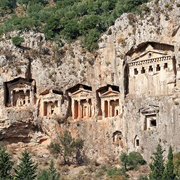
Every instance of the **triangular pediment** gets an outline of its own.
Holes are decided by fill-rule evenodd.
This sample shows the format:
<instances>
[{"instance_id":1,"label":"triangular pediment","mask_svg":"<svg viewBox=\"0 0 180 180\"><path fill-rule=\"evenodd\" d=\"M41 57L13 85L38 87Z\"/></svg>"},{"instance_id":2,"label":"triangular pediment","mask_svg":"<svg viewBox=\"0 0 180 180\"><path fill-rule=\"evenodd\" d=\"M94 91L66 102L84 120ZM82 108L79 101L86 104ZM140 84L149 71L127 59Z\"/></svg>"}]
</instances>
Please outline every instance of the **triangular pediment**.
<instances>
[{"instance_id":1,"label":"triangular pediment","mask_svg":"<svg viewBox=\"0 0 180 180\"><path fill-rule=\"evenodd\" d=\"M11 85L11 89L20 88L30 88L31 86L31 84L24 82L18 82L16 83L15 83Z\"/></svg>"},{"instance_id":2,"label":"triangular pediment","mask_svg":"<svg viewBox=\"0 0 180 180\"><path fill-rule=\"evenodd\" d=\"M137 53L134 57L132 54L132 58L133 57L131 61L141 61L149 59L159 58L162 57L167 56L167 53L162 51L152 50L148 50L144 52L142 52L142 53L137 55Z\"/></svg>"},{"instance_id":3,"label":"triangular pediment","mask_svg":"<svg viewBox=\"0 0 180 180\"><path fill-rule=\"evenodd\" d=\"M71 94L72 97L79 97L84 96L82 97L90 96L91 95L91 91L90 90L80 89Z\"/></svg>"},{"instance_id":4,"label":"triangular pediment","mask_svg":"<svg viewBox=\"0 0 180 180\"><path fill-rule=\"evenodd\" d=\"M101 94L101 97L107 97L114 96L118 96L119 94L119 92L110 90L106 91L105 93Z\"/></svg>"},{"instance_id":5,"label":"triangular pediment","mask_svg":"<svg viewBox=\"0 0 180 180\"><path fill-rule=\"evenodd\" d=\"M44 95L43 94L43 99L52 98L57 98L57 99L61 96L63 96L61 94L49 93Z\"/></svg>"},{"instance_id":6,"label":"triangular pediment","mask_svg":"<svg viewBox=\"0 0 180 180\"><path fill-rule=\"evenodd\" d=\"M39 94L44 96L48 95L61 95L64 93L61 91L52 89L50 90L51 89L47 89L45 90Z\"/></svg>"},{"instance_id":7,"label":"triangular pediment","mask_svg":"<svg viewBox=\"0 0 180 180\"><path fill-rule=\"evenodd\" d=\"M151 105L145 108L141 108L140 111L142 114L148 114L155 113L155 114L159 112L159 108L160 107Z\"/></svg>"},{"instance_id":8,"label":"triangular pediment","mask_svg":"<svg viewBox=\"0 0 180 180\"><path fill-rule=\"evenodd\" d=\"M10 81L4 83L8 86L6 87L13 89L17 87L19 88L30 87L32 85L33 81L33 79L27 79L19 77L20 78L16 78Z\"/></svg>"}]
</instances>

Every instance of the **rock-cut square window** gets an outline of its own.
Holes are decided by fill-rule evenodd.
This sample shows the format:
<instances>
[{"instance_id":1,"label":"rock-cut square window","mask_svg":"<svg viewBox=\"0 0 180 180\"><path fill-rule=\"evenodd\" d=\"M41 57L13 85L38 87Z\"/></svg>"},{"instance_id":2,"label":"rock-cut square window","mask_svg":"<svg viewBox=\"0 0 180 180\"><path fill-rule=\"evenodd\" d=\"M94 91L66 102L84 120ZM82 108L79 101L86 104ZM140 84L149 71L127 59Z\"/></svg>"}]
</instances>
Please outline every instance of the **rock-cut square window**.
<instances>
[{"instance_id":1,"label":"rock-cut square window","mask_svg":"<svg viewBox=\"0 0 180 180\"><path fill-rule=\"evenodd\" d=\"M150 64L149 68L149 72L153 72L153 68Z\"/></svg>"},{"instance_id":2,"label":"rock-cut square window","mask_svg":"<svg viewBox=\"0 0 180 180\"><path fill-rule=\"evenodd\" d=\"M134 70L134 75L137 75L138 73L138 71L136 67Z\"/></svg>"},{"instance_id":3,"label":"rock-cut square window","mask_svg":"<svg viewBox=\"0 0 180 180\"><path fill-rule=\"evenodd\" d=\"M168 67L168 63L164 63L164 69L167 69Z\"/></svg>"},{"instance_id":4,"label":"rock-cut square window","mask_svg":"<svg viewBox=\"0 0 180 180\"><path fill-rule=\"evenodd\" d=\"M156 69L156 71L160 71L160 66L161 65L157 64Z\"/></svg>"},{"instance_id":5,"label":"rock-cut square window","mask_svg":"<svg viewBox=\"0 0 180 180\"><path fill-rule=\"evenodd\" d=\"M142 67L141 72L141 74L144 74L145 73L145 69L146 68Z\"/></svg>"}]
</instances>

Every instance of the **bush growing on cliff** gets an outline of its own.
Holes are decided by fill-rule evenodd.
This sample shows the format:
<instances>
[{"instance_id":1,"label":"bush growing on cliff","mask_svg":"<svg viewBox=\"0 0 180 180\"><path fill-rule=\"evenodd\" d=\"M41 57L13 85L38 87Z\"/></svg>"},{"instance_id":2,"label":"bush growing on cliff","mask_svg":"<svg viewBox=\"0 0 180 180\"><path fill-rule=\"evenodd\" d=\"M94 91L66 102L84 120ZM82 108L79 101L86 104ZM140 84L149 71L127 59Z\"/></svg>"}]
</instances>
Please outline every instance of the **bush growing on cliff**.
<instances>
[{"instance_id":1,"label":"bush growing on cliff","mask_svg":"<svg viewBox=\"0 0 180 180\"><path fill-rule=\"evenodd\" d=\"M128 156L126 153L122 153L120 157L122 163L124 168L127 172L127 170L132 170L137 168L139 164L140 165L144 165L146 162L142 156L139 152L130 152Z\"/></svg>"},{"instance_id":2,"label":"bush growing on cliff","mask_svg":"<svg viewBox=\"0 0 180 180\"><path fill-rule=\"evenodd\" d=\"M126 173L124 169L114 168L110 169L107 171L107 175L111 178L109 179L116 180L116 179L119 180L124 180L128 179L128 175Z\"/></svg>"},{"instance_id":3,"label":"bush growing on cliff","mask_svg":"<svg viewBox=\"0 0 180 180\"><path fill-rule=\"evenodd\" d=\"M68 164L73 162L73 157L75 157L76 161L76 163L80 165L81 164L83 163L82 148L83 150L84 141L82 139L78 138L79 139L74 139L71 135L69 131L66 131L62 134L64 135L59 136L59 137L55 143L52 142L49 147L49 148L51 152L57 154L59 149L59 153L63 156L64 162L64 164Z\"/></svg>"},{"instance_id":4,"label":"bush growing on cliff","mask_svg":"<svg viewBox=\"0 0 180 180\"><path fill-rule=\"evenodd\" d=\"M20 46L23 41L24 43L24 38L19 36L16 36L12 38L12 43L16 46Z\"/></svg>"}]
</instances>

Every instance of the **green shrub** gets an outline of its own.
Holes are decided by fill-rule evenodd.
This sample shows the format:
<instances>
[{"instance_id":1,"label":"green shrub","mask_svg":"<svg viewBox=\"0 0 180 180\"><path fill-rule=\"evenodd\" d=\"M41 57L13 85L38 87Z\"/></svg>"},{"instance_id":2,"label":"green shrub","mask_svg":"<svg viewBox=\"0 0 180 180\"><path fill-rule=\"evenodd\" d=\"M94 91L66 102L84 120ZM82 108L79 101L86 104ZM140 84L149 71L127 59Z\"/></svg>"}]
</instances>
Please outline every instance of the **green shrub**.
<instances>
[{"instance_id":1,"label":"green shrub","mask_svg":"<svg viewBox=\"0 0 180 180\"><path fill-rule=\"evenodd\" d=\"M23 41L24 43L24 38L19 36L16 36L12 38L12 43L16 46L20 46Z\"/></svg>"},{"instance_id":2,"label":"green shrub","mask_svg":"<svg viewBox=\"0 0 180 180\"><path fill-rule=\"evenodd\" d=\"M129 177L126 173L124 169L114 168L110 169L107 171L107 175L111 178L109 179L116 180L125 180Z\"/></svg>"},{"instance_id":3,"label":"green shrub","mask_svg":"<svg viewBox=\"0 0 180 180\"><path fill-rule=\"evenodd\" d=\"M135 169L140 165L144 165L146 162L143 158L141 154L138 152L130 152L128 156L126 153L122 153L120 157L121 161L123 164L125 170L131 170Z\"/></svg>"},{"instance_id":4,"label":"green shrub","mask_svg":"<svg viewBox=\"0 0 180 180\"><path fill-rule=\"evenodd\" d=\"M107 172L108 176L111 177L115 175L119 176L123 175L123 173L121 169L115 168L111 168L113 169L109 169Z\"/></svg>"},{"instance_id":5,"label":"green shrub","mask_svg":"<svg viewBox=\"0 0 180 180\"><path fill-rule=\"evenodd\" d=\"M60 143L58 142L51 142L49 146L48 147L50 150L51 155L52 154L56 154L60 153L60 148L61 150L60 145Z\"/></svg>"},{"instance_id":6,"label":"green shrub","mask_svg":"<svg viewBox=\"0 0 180 180\"><path fill-rule=\"evenodd\" d=\"M59 136L56 142L54 143L52 142L48 148L49 148L51 153L56 154L54 153L59 153L63 156L64 162L64 164L67 164L72 163L72 160L75 155L76 161L76 163L79 165L83 163L83 159L82 152L81 152L83 148L84 144L84 141L82 139L78 138L79 139L74 139L71 135L69 131L66 131L62 134L64 135Z\"/></svg>"}]
</instances>

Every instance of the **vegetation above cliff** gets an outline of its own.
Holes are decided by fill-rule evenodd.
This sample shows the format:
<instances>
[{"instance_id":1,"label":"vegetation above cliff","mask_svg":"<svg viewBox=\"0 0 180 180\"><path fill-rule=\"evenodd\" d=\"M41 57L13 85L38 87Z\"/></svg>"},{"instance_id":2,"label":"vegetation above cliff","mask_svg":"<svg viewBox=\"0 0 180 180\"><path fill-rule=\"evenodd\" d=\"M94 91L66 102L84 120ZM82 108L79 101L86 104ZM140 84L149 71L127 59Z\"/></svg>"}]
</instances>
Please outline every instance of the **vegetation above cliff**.
<instances>
[{"instance_id":1,"label":"vegetation above cliff","mask_svg":"<svg viewBox=\"0 0 180 180\"><path fill-rule=\"evenodd\" d=\"M53 40L58 41L62 38L70 41L76 39L80 36L83 43L90 51L97 47L97 41L99 38L100 34L107 30L107 28L113 24L116 18L118 18L122 13L129 12L140 12L140 5L147 2L147 0L85 0L56 0L52 1L42 0L1 0L0 3L1 21L0 30L0 34L6 33L15 30L20 30L25 31L32 30L45 33L47 40Z\"/></svg>"}]
</instances>

